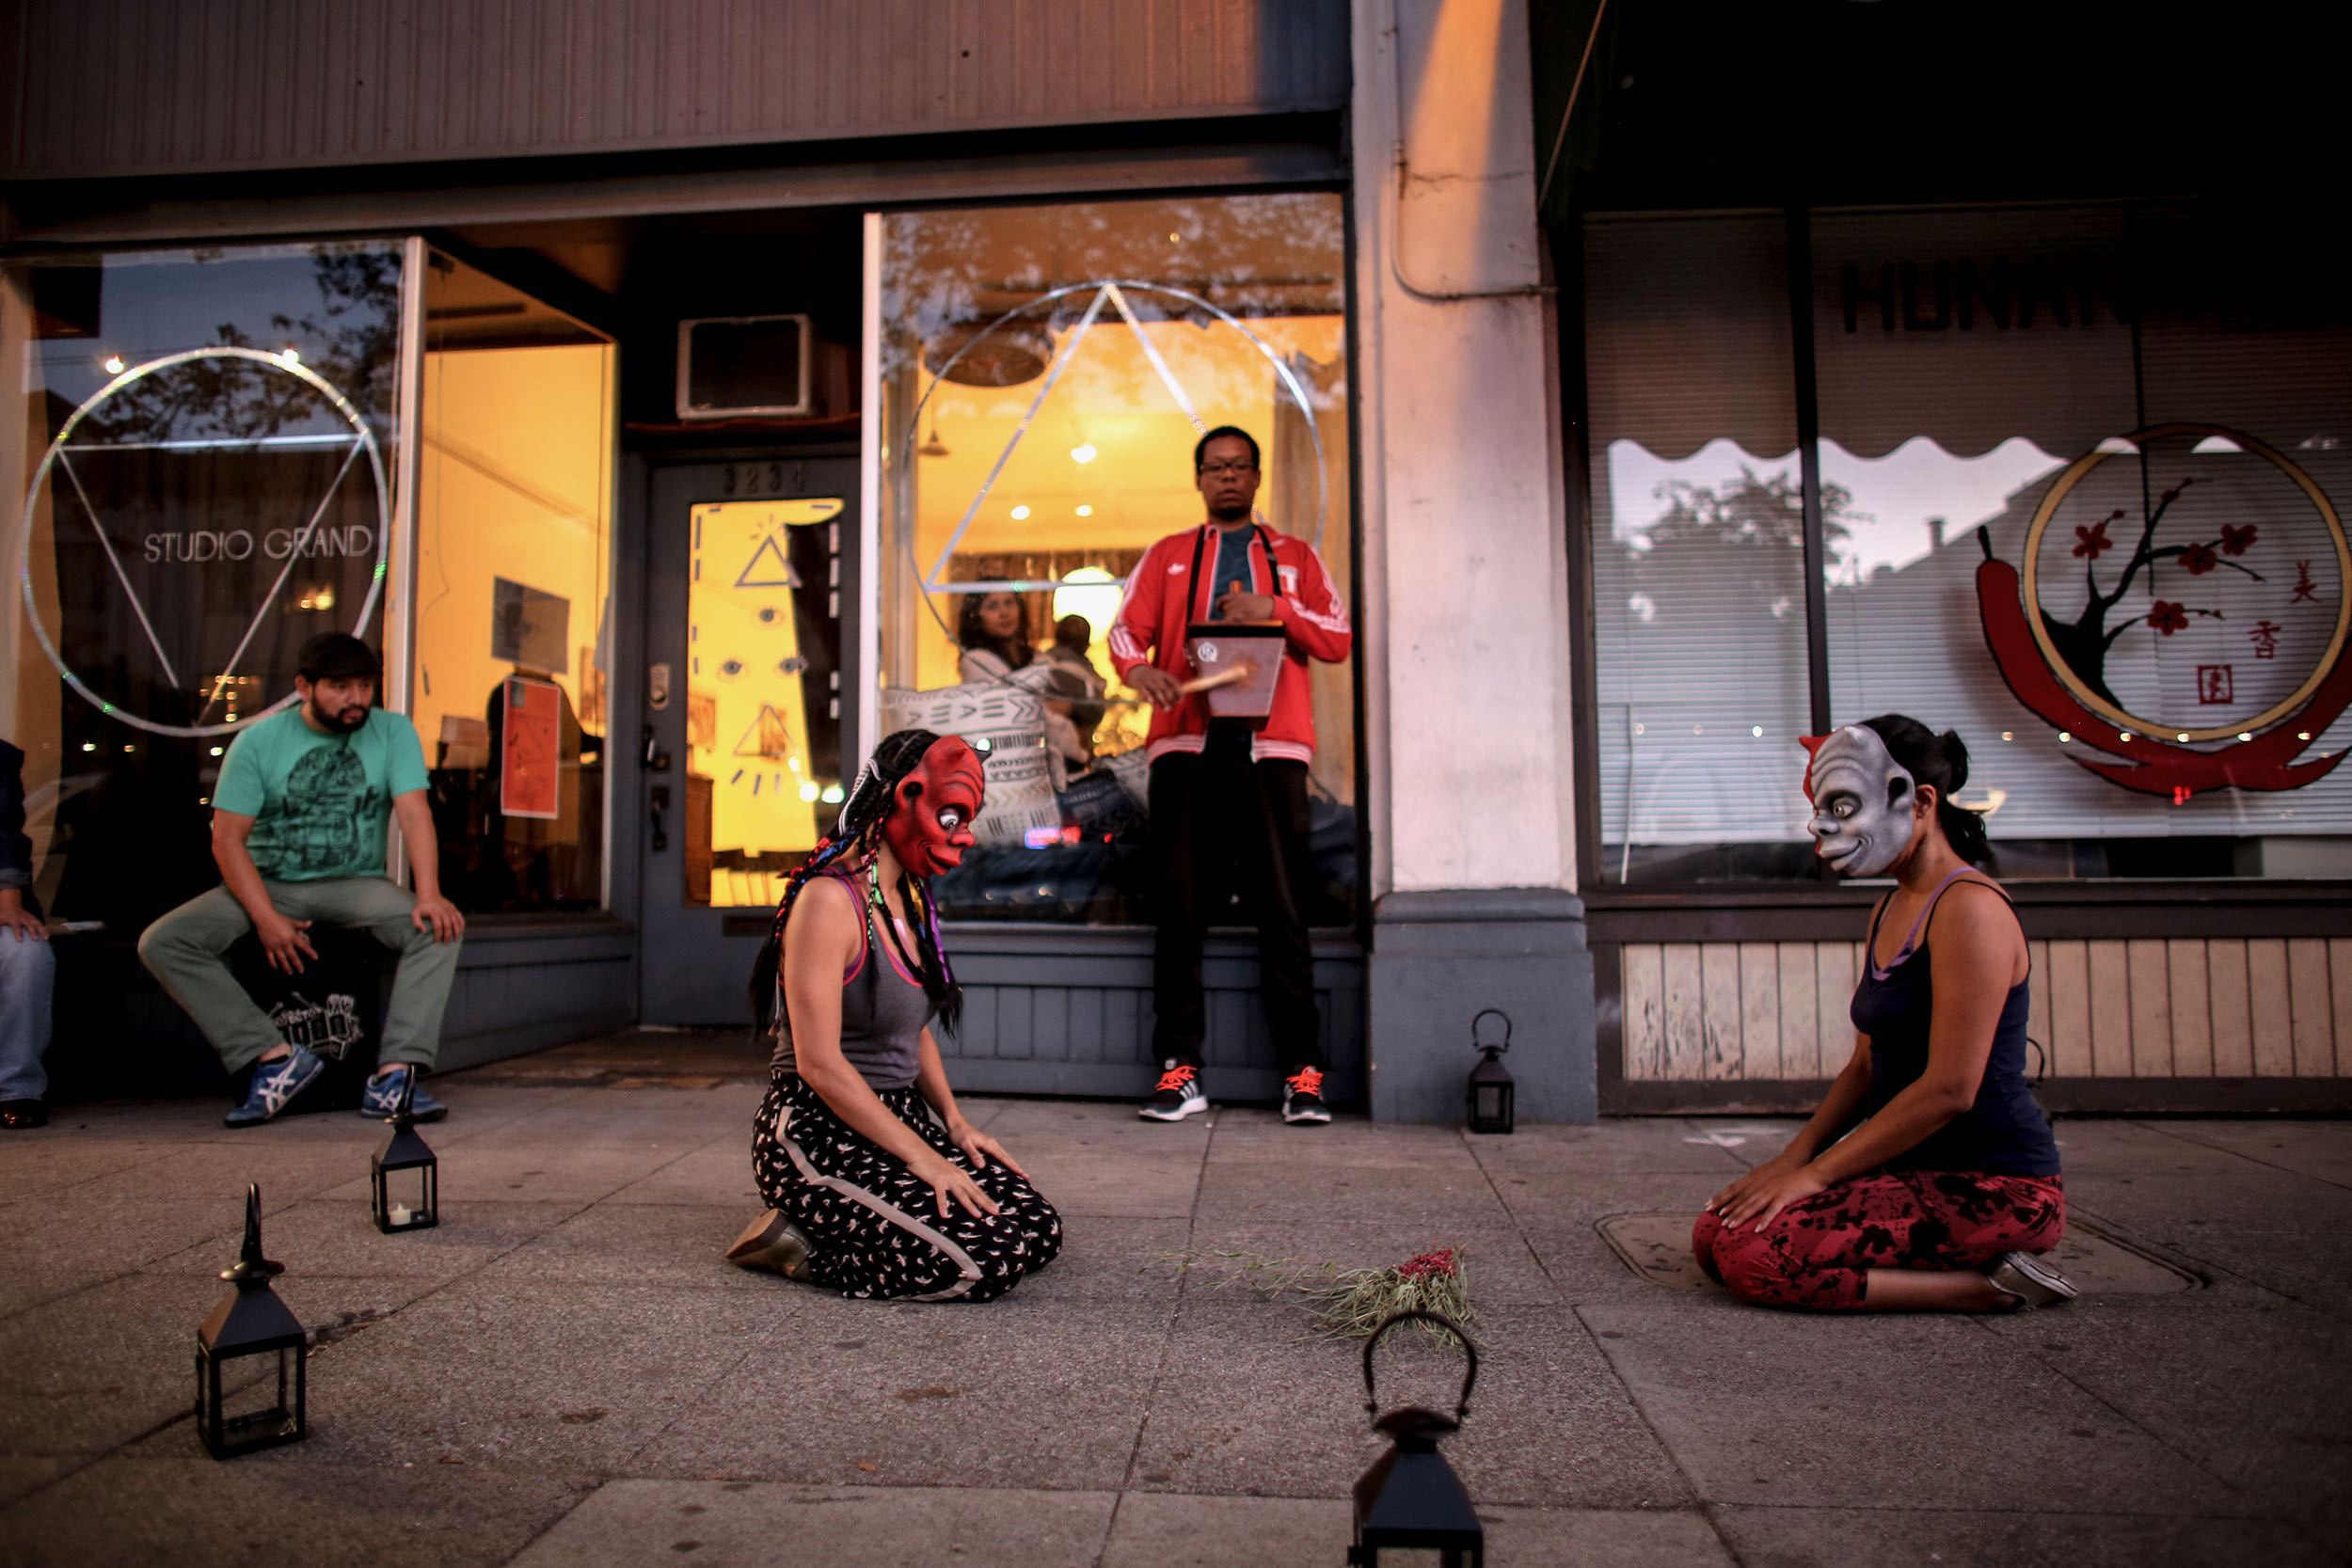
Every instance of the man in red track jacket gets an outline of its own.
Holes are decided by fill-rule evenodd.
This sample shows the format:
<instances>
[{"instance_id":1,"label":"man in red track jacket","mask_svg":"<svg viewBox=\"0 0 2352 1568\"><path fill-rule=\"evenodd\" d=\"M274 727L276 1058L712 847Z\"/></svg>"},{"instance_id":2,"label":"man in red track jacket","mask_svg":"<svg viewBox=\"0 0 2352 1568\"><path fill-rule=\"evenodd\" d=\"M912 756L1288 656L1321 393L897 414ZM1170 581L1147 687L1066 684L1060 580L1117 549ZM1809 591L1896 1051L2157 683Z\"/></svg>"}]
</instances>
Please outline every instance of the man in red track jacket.
<instances>
[{"instance_id":1,"label":"man in red track jacket","mask_svg":"<svg viewBox=\"0 0 2352 1568\"><path fill-rule=\"evenodd\" d=\"M1243 901L1256 907L1264 1001L1284 1075L1283 1114L1289 1123L1326 1124L1319 1013L1312 990L1311 958L1298 895L1308 882L1309 768L1315 742L1307 659L1337 661L1348 656L1353 636L1345 607L1310 544L1265 528L1252 510L1261 477L1259 446L1248 434L1229 425L1209 431L1195 448L1196 482L1207 506L1207 522L1155 543L1130 575L1108 642L1115 668L1155 709L1148 736L1152 832L1163 859L1154 969L1154 1052L1163 1070L1142 1117L1175 1122L1208 1106L1200 1077L1205 1023L1201 963L1205 934L1226 859L1233 861ZM1263 729L1209 718L1206 696L1178 690L1194 673L1185 650L1188 625L1216 620L1281 622L1284 653L1270 717Z\"/></svg>"}]
</instances>

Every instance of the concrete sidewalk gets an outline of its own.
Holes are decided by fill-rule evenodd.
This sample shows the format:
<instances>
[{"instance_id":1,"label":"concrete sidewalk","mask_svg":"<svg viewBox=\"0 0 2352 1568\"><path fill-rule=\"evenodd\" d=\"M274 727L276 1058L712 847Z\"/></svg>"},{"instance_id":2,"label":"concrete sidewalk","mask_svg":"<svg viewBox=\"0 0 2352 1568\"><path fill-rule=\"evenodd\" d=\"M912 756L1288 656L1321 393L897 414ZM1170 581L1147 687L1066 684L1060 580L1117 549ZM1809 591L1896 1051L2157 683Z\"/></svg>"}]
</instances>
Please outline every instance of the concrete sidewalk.
<instances>
[{"instance_id":1,"label":"concrete sidewalk","mask_svg":"<svg viewBox=\"0 0 2352 1568\"><path fill-rule=\"evenodd\" d=\"M977 1307L855 1304L723 1264L718 1251L754 1213L747 1126L760 1091L737 1046L641 1036L440 1079L444 1226L386 1239L366 1219L367 1157L383 1130L342 1113L229 1132L210 1102L68 1107L46 1131L0 1136L0 1563L1016 1563L1021 1565L1342 1562L1349 1485L1374 1456L1353 1347L1311 1341L1297 1300L1215 1287L1231 1264L1175 1270L1168 1258L1232 1250L1347 1266L1391 1263L1434 1244L1467 1244L1487 1354L1470 1422L1447 1449L1487 1518L1493 1564L2339 1563L2352 1547L2352 1123L2068 1120L2059 1131L2088 1272L2119 1284L2058 1310L2003 1318L1804 1318L1740 1307L1640 1256L1641 1214L1682 1214L1785 1136L1786 1124L1649 1118L1478 1140L1446 1128L1285 1128L1265 1110L1229 1110L1176 1127L1139 1123L1125 1105L983 1100L969 1109L1025 1164L1069 1222L1064 1258L1003 1302ZM202 1455L188 1419L193 1330L224 1289L247 1179L261 1181L284 1299L333 1337L311 1358L311 1441L222 1465ZM1457 1363L1409 1348L1383 1377L1383 1402L1450 1401Z\"/></svg>"}]
</instances>

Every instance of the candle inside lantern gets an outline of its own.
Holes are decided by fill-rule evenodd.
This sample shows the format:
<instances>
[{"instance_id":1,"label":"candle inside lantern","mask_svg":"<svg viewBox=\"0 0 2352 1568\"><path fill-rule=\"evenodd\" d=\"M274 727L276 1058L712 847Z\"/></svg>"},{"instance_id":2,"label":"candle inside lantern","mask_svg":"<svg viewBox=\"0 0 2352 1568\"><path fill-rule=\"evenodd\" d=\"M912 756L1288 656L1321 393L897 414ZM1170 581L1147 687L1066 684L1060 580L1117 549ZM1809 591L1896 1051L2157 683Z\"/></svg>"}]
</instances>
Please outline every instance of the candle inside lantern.
<instances>
[{"instance_id":1,"label":"candle inside lantern","mask_svg":"<svg viewBox=\"0 0 2352 1568\"><path fill-rule=\"evenodd\" d=\"M405 1205L395 1203L389 1207L389 1219L394 1227L405 1226L410 1222L412 1215L410 1209Z\"/></svg>"}]
</instances>

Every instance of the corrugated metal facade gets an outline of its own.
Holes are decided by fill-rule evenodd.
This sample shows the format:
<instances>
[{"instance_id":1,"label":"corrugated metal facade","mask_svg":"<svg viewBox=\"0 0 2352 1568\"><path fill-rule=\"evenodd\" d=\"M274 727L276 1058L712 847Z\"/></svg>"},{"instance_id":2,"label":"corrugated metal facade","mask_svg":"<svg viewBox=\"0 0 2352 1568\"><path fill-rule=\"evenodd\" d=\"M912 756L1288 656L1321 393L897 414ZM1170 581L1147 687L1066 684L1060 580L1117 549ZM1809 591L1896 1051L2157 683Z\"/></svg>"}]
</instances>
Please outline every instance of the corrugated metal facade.
<instances>
[{"instance_id":1,"label":"corrugated metal facade","mask_svg":"<svg viewBox=\"0 0 2352 1568\"><path fill-rule=\"evenodd\" d=\"M0 8L0 56L9 59L0 135L0 175L21 180L392 163L781 142L1109 121L1343 109L1349 89L1346 0L18 0Z\"/></svg>"}]
</instances>

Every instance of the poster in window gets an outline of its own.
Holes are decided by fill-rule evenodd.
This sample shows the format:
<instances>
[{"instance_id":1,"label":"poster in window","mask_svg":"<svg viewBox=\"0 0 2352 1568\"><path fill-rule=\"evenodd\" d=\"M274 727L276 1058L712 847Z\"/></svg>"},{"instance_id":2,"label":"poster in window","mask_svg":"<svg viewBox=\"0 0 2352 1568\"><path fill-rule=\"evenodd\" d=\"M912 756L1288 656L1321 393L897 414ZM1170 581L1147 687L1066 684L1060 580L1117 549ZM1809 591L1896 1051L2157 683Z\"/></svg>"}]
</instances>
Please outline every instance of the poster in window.
<instances>
[{"instance_id":1,"label":"poster in window","mask_svg":"<svg viewBox=\"0 0 2352 1568\"><path fill-rule=\"evenodd\" d=\"M510 817L554 819L559 814L561 691L554 683L523 676L507 678L501 720L502 768L501 781L501 811Z\"/></svg>"}]
</instances>

